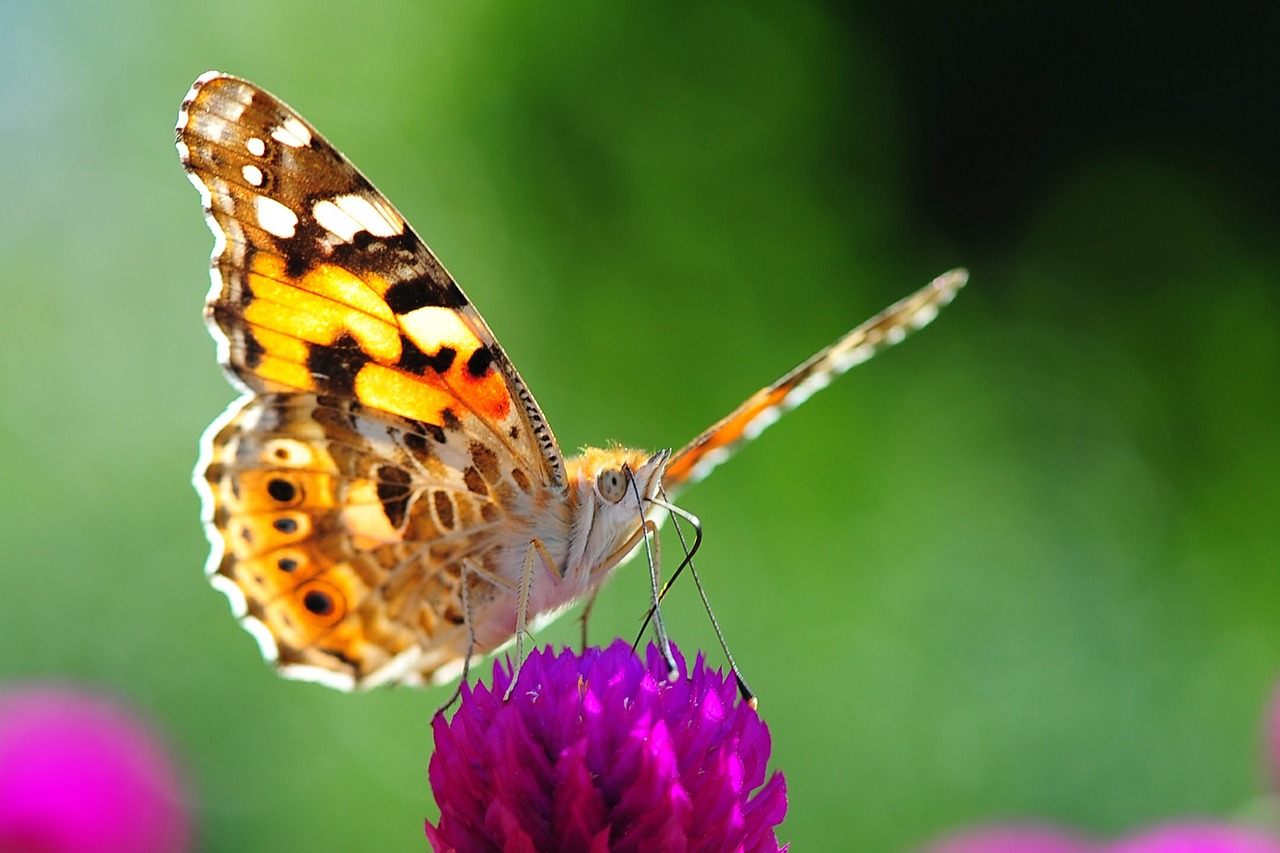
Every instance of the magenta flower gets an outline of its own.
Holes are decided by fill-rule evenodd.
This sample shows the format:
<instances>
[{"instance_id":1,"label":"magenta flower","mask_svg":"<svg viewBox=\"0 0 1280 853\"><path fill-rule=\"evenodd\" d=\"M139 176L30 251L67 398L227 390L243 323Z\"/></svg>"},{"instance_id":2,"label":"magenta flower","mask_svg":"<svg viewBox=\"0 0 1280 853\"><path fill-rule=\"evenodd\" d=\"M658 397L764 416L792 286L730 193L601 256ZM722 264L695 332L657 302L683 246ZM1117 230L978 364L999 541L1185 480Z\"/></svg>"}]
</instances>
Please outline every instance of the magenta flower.
<instances>
[{"instance_id":1,"label":"magenta flower","mask_svg":"<svg viewBox=\"0 0 1280 853\"><path fill-rule=\"evenodd\" d=\"M30 853L179 853L188 849L191 835L183 788L175 768L151 732L116 704L100 697L61 687L31 687L0 692L0 850Z\"/></svg>"},{"instance_id":2,"label":"magenta flower","mask_svg":"<svg viewBox=\"0 0 1280 853\"><path fill-rule=\"evenodd\" d=\"M492 685L463 686L460 707L450 722L439 716L434 720L435 749L428 774L441 812L440 823L425 828L435 851L600 851L780 851L774 829L786 813L785 779L777 772L765 781L770 742L767 728L752 709L738 701L735 682L708 668L700 654L691 671L677 652L680 679L669 683L661 657L650 647L647 666L621 640L606 650L589 649L585 653L534 651L525 662L510 702L501 701L511 677L510 668L495 662Z\"/></svg>"}]
</instances>

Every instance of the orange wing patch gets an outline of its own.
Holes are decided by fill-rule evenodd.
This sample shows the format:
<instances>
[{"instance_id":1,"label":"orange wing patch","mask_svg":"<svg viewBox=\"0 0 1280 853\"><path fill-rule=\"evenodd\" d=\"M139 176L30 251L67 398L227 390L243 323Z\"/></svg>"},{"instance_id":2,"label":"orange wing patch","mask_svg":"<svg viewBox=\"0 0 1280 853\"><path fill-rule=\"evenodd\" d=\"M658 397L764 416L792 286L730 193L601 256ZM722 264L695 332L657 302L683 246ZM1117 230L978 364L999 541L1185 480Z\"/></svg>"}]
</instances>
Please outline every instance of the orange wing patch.
<instances>
[{"instance_id":1,"label":"orange wing patch","mask_svg":"<svg viewBox=\"0 0 1280 853\"><path fill-rule=\"evenodd\" d=\"M673 493L687 483L701 479L708 471L695 473L696 468L710 460L713 467L764 428L764 422L756 423L762 414L778 411L783 404L790 388L771 387L762 390L753 395L736 410L715 426L714 430L700 437L696 449L684 449L668 463L664 473L664 486Z\"/></svg>"},{"instance_id":2,"label":"orange wing patch","mask_svg":"<svg viewBox=\"0 0 1280 853\"><path fill-rule=\"evenodd\" d=\"M351 333L371 357L387 360L398 358L399 352L396 318L378 292L377 284L386 285L375 275L367 274L362 278L343 268L328 264L321 264L295 279L286 272L284 259L274 255L256 254L249 275L249 286L254 300L244 310L244 319L251 323L286 332L313 343L330 344L343 332Z\"/></svg>"},{"instance_id":3,"label":"orange wing patch","mask_svg":"<svg viewBox=\"0 0 1280 853\"><path fill-rule=\"evenodd\" d=\"M511 397L502 376L492 368L493 358L485 342L451 309L428 305L398 317L381 297L388 288L384 279L368 273L362 278L341 267L323 263L295 278L289 275L282 257L261 253L254 256L247 281L251 298L239 317L254 343L239 372L299 390L350 394L366 406L444 427L450 408L460 404L488 421L503 422L512 412ZM238 321L231 309L222 305L214 311L219 323L228 326Z\"/></svg>"}]
</instances>

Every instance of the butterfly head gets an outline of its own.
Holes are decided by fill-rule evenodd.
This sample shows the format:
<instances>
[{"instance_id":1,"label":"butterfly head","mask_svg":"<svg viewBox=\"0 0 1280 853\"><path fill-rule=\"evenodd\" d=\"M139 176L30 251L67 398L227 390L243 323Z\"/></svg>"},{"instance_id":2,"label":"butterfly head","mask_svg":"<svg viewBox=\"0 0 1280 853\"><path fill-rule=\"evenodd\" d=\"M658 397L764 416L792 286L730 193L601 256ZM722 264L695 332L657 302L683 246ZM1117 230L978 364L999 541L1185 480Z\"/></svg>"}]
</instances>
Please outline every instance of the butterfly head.
<instances>
[{"instance_id":1,"label":"butterfly head","mask_svg":"<svg viewBox=\"0 0 1280 853\"><path fill-rule=\"evenodd\" d=\"M656 511L648 501L658 495L669 454L665 449L651 455L641 451L619 448L590 448L569 463L576 514L573 539L580 546L579 564L587 571L593 573L613 567L632 551L639 542L646 517L653 517Z\"/></svg>"}]
</instances>

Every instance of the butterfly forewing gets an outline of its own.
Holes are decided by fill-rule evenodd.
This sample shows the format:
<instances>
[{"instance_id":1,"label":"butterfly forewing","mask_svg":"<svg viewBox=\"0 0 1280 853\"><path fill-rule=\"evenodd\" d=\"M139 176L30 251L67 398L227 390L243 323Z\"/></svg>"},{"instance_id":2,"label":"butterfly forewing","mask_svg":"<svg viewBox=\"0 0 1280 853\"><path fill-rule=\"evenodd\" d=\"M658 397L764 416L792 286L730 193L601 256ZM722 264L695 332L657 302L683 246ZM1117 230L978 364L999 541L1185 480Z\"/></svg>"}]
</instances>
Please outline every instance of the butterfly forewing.
<instances>
[{"instance_id":1,"label":"butterfly forewing","mask_svg":"<svg viewBox=\"0 0 1280 853\"><path fill-rule=\"evenodd\" d=\"M205 198L207 214L215 234L214 285L206 312L226 344L225 362L239 380L255 392L301 391L358 400L367 406L442 428L471 413L551 485L563 482L563 460L545 419L491 332L449 274L386 198L305 120L273 96L243 80L211 73L198 80L184 103L176 133L183 164Z\"/></svg>"}]
</instances>

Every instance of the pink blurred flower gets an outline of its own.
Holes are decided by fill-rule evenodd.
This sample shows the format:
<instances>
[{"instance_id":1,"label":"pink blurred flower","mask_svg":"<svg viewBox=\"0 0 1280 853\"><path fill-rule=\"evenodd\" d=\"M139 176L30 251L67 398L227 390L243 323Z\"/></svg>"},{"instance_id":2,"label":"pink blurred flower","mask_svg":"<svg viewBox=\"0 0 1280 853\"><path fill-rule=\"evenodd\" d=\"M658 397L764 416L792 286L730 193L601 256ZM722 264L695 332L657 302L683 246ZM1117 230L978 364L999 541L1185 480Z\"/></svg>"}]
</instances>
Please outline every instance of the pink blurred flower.
<instances>
[{"instance_id":1,"label":"pink blurred flower","mask_svg":"<svg viewBox=\"0 0 1280 853\"><path fill-rule=\"evenodd\" d=\"M44 686L0 690L0 850L27 853L178 853L189 849L191 830L182 784L175 767L153 733L115 702L73 688Z\"/></svg>"},{"instance_id":2,"label":"pink blurred flower","mask_svg":"<svg viewBox=\"0 0 1280 853\"><path fill-rule=\"evenodd\" d=\"M993 826L953 835L926 848L927 853L1280 853L1280 837L1256 829L1210 821L1183 821L1168 823L1111 843L1089 842L1037 826ZM1266 757L1273 783L1280 789L1280 691L1276 692L1268 709L1264 735Z\"/></svg>"},{"instance_id":3,"label":"pink blurred flower","mask_svg":"<svg viewBox=\"0 0 1280 853\"><path fill-rule=\"evenodd\" d=\"M1029 826L993 827L956 835L927 848L928 853L1280 853L1280 841L1260 832L1239 827L1205 822L1189 823L1168 824L1112 843L1093 843L1045 828Z\"/></svg>"},{"instance_id":4,"label":"pink blurred flower","mask_svg":"<svg viewBox=\"0 0 1280 853\"><path fill-rule=\"evenodd\" d=\"M1240 827L1206 822L1188 823L1166 824L1138 836L1120 842L1106 848L1106 853L1280 853L1280 841L1263 833Z\"/></svg>"}]
</instances>

